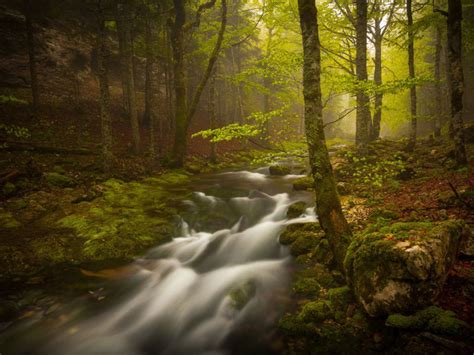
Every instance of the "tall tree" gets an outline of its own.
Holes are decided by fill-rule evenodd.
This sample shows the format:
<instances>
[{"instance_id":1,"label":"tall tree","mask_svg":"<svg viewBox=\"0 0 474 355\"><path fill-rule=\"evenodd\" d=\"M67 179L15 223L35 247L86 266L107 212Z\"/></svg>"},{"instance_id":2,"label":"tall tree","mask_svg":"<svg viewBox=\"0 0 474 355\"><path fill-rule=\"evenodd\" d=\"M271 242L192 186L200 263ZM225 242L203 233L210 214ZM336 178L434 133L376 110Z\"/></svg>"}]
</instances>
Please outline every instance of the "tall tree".
<instances>
[{"instance_id":1,"label":"tall tree","mask_svg":"<svg viewBox=\"0 0 474 355\"><path fill-rule=\"evenodd\" d=\"M374 60L374 83L377 85L378 89L375 94L374 105L374 111L372 124L371 139L377 139L380 135L382 115L383 95L383 91L381 90L382 80L382 45L384 37L391 24L397 3L397 1L393 0L388 6L384 6L385 1L379 0L374 0L373 4L372 15L372 21L369 26L369 30L371 34L370 38L373 44L375 53Z\"/></svg>"},{"instance_id":2,"label":"tall tree","mask_svg":"<svg viewBox=\"0 0 474 355\"><path fill-rule=\"evenodd\" d=\"M202 94L220 53L227 21L227 0L221 0L221 24L215 45L211 53L204 73L196 89L188 106L185 74L184 67L185 56L184 43L184 39L186 31L199 25L202 13L206 9L212 8L217 0L211 0L199 6L195 20L191 22L186 21L185 0L173 0L174 5L175 17L171 32L171 43L172 47L174 64L173 68L175 95L175 137L172 154L172 166L183 166L187 147L188 133L189 125L196 111Z\"/></svg>"},{"instance_id":3,"label":"tall tree","mask_svg":"<svg viewBox=\"0 0 474 355\"><path fill-rule=\"evenodd\" d=\"M462 4L461 0L448 0L448 6L447 27L449 71L450 75L451 110L454 144L455 159L458 165L463 165L467 163L466 151L464 137L464 125L462 113L463 109L464 78L463 74L462 55Z\"/></svg>"},{"instance_id":4,"label":"tall tree","mask_svg":"<svg viewBox=\"0 0 474 355\"><path fill-rule=\"evenodd\" d=\"M409 76L411 80L415 81L415 65L414 42L413 13L412 10L412 0L406 0L406 12L407 16L408 36L408 62ZM417 133L417 97L416 86L413 81L410 87L410 106L411 126L408 144L407 147L407 151L413 151L415 147L416 143Z\"/></svg>"},{"instance_id":5,"label":"tall tree","mask_svg":"<svg viewBox=\"0 0 474 355\"><path fill-rule=\"evenodd\" d=\"M211 130L216 128L216 70L214 69L209 81L209 118L210 122L209 126ZM211 145L210 160L214 164L217 160L216 143L211 141Z\"/></svg>"},{"instance_id":6,"label":"tall tree","mask_svg":"<svg viewBox=\"0 0 474 355\"><path fill-rule=\"evenodd\" d=\"M340 270L343 270L343 262L351 237L351 231L343 214L329 157L328 151L326 146L322 114L321 84L320 47L317 16L317 9L314 0L298 0L298 5L303 44L304 61L303 74L303 91L305 110L305 129L308 146L310 164L312 172L316 194L316 204L319 221L328 238L334 256Z\"/></svg>"},{"instance_id":7,"label":"tall tree","mask_svg":"<svg viewBox=\"0 0 474 355\"><path fill-rule=\"evenodd\" d=\"M356 20L356 67L358 86L356 97L357 97L356 124L356 144L362 152L364 152L370 136L371 127L370 106L370 99L365 87L368 78L367 69L367 19L368 15L367 0L356 0L357 15Z\"/></svg>"},{"instance_id":8,"label":"tall tree","mask_svg":"<svg viewBox=\"0 0 474 355\"><path fill-rule=\"evenodd\" d=\"M442 115L442 98L441 75L441 63L442 41L442 33L441 26L437 23L435 30L435 61L434 65L435 93L435 107L434 128L434 137L441 137Z\"/></svg>"},{"instance_id":9,"label":"tall tree","mask_svg":"<svg viewBox=\"0 0 474 355\"><path fill-rule=\"evenodd\" d=\"M120 1L117 2L117 26L121 37L122 35L122 51L121 56L122 58L124 71L122 80L124 80L126 89L128 113L132 131L133 149L135 154L138 154L140 150L140 136L138 116L136 101L135 84L133 58L133 47L131 33L131 16L132 10L130 1Z\"/></svg>"},{"instance_id":10,"label":"tall tree","mask_svg":"<svg viewBox=\"0 0 474 355\"><path fill-rule=\"evenodd\" d=\"M111 116L110 115L110 99L107 64L109 55L109 51L107 47L107 42L105 22L105 17L101 5L101 1L97 1L97 39L98 61L98 75L100 91L100 111L102 150L102 156L103 168L106 173L110 172L113 160L112 145Z\"/></svg>"},{"instance_id":11,"label":"tall tree","mask_svg":"<svg viewBox=\"0 0 474 355\"><path fill-rule=\"evenodd\" d=\"M24 6L24 10L26 30L27 40L27 45L29 60L30 80L31 84L33 109L36 111L38 108L40 101L40 97L38 85L37 66L35 51L34 29L32 20L33 12L32 4L33 0L24 0L23 4Z\"/></svg>"}]
</instances>

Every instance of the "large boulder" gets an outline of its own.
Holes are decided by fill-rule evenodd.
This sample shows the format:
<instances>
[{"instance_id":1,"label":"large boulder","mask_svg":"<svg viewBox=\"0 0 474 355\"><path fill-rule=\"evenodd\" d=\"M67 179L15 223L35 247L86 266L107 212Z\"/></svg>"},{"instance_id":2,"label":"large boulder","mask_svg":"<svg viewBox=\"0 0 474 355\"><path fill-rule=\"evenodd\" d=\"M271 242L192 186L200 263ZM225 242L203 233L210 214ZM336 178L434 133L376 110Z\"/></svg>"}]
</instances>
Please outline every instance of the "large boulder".
<instances>
[{"instance_id":1,"label":"large boulder","mask_svg":"<svg viewBox=\"0 0 474 355\"><path fill-rule=\"evenodd\" d=\"M345 262L345 267L348 280L354 291L355 296L370 316L377 316L408 312L424 307L432 303L440 292L459 251L461 240L469 234L469 229L463 221L447 221L436 223L419 222L407 223L396 223L383 227L376 231L370 230L355 237L348 250Z\"/></svg>"}]
</instances>

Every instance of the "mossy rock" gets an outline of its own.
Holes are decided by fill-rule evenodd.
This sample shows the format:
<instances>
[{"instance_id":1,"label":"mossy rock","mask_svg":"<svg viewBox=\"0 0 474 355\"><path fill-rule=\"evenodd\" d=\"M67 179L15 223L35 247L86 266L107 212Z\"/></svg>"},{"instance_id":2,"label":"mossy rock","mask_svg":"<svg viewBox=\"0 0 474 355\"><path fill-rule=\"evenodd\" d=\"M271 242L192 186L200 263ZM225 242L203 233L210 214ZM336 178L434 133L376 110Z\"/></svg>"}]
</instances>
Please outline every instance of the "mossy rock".
<instances>
[{"instance_id":1,"label":"mossy rock","mask_svg":"<svg viewBox=\"0 0 474 355\"><path fill-rule=\"evenodd\" d=\"M458 253L461 239L466 235L468 229L464 221L447 221L438 223L426 222L401 222L383 226L378 231L372 228L355 236L347 251L345 262L346 274L357 298L371 316L376 316L402 312L409 312L430 305L441 291L442 287Z\"/></svg>"},{"instance_id":2,"label":"mossy rock","mask_svg":"<svg viewBox=\"0 0 474 355\"><path fill-rule=\"evenodd\" d=\"M284 245L288 245L294 242L299 237L304 234L321 234L322 232L321 228L319 223L307 223L303 224L292 224L287 226L279 238L279 242Z\"/></svg>"},{"instance_id":3,"label":"mossy rock","mask_svg":"<svg viewBox=\"0 0 474 355\"><path fill-rule=\"evenodd\" d=\"M287 218L290 219L296 218L305 213L307 206L308 205L304 202L300 201L300 202L293 203L293 204L289 206L287 213Z\"/></svg>"},{"instance_id":4,"label":"mossy rock","mask_svg":"<svg viewBox=\"0 0 474 355\"><path fill-rule=\"evenodd\" d=\"M250 280L249 281L231 291L230 296L232 300L231 306L235 309L239 310L243 309L248 302L255 296L256 290L256 283Z\"/></svg>"},{"instance_id":5,"label":"mossy rock","mask_svg":"<svg viewBox=\"0 0 474 355\"><path fill-rule=\"evenodd\" d=\"M411 315L393 314L388 317L385 324L390 327L396 328L416 330L425 330L436 334L452 336L468 334L469 330L469 326L461 320L459 320L454 312L444 310L436 306L432 306L415 313Z\"/></svg>"},{"instance_id":6,"label":"mossy rock","mask_svg":"<svg viewBox=\"0 0 474 355\"><path fill-rule=\"evenodd\" d=\"M0 228L5 228L7 229L20 227L21 223L17 221L9 211L5 211L4 209L0 208Z\"/></svg>"},{"instance_id":7,"label":"mossy rock","mask_svg":"<svg viewBox=\"0 0 474 355\"><path fill-rule=\"evenodd\" d=\"M306 177L301 177L294 180L293 183L293 189L296 191L301 191L312 190L314 187L314 181L312 177L310 176L304 176Z\"/></svg>"},{"instance_id":8,"label":"mossy rock","mask_svg":"<svg viewBox=\"0 0 474 355\"><path fill-rule=\"evenodd\" d=\"M352 291L347 285L342 287L334 288L328 290L328 298L331 303L335 309L343 311L345 313L348 307L354 300Z\"/></svg>"},{"instance_id":9,"label":"mossy rock","mask_svg":"<svg viewBox=\"0 0 474 355\"><path fill-rule=\"evenodd\" d=\"M290 252L293 256L297 256L301 255L306 254L313 251L317 247L321 241L322 237L320 234L306 233L299 236L290 246Z\"/></svg>"},{"instance_id":10,"label":"mossy rock","mask_svg":"<svg viewBox=\"0 0 474 355\"><path fill-rule=\"evenodd\" d=\"M312 278L318 282L322 287L327 288L339 287L332 274L327 268L327 267L321 264L317 263L313 265L297 271L295 276L298 278Z\"/></svg>"},{"instance_id":11,"label":"mossy rock","mask_svg":"<svg viewBox=\"0 0 474 355\"><path fill-rule=\"evenodd\" d=\"M298 279L293 283L292 288L293 292L304 295L311 296L318 296L321 290L321 286L319 283L315 278L311 277L304 277L300 278L296 278Z\"/></svg>"},{"instance_id":12,"label":"mossy rock","mask_svg":"<svg viewBox=\"0 0 474 355\"><path fill-rule=\"evenodd\" d=\"M304 336L311 333L311 329L298 315L292 314L286 314L278 321L278 329L284 333L288 335L295 336Z\"/></svg>"},{"instance_id":13,"label":"mossy rock","mask_svg":"<svg viewBox=\"0 0 474 355\"><path fill-rule=\"evenodd\" d=\"M276 165L272 165L269 167L269 171L270 175L279 176L289 175L291 172L291 170L289 166L278 164L274 164Z\"/></svg>"},{"instance_id":14,"label":"mossy rock","mask_svg":"<svg viewBox=\"0 0 474 355\"><path fill-rule=\"evenodd\" d=\"M52 186L57 187L65 188L66 187L72 187L76 185L76 183L70 178L66 176L56 172L48 172L43 175L44 178L47 183Z\"/></svg>"},{"instance_id":15,"label":"mossy rock","mask_svg":"<svg viewBox=\"0 0 474 355\"><path fill-rule=\"evenodd\" d=\"M326 301L315 301L313 302L309 302L304 305L299 315L299 316L303 321L317 323L333 317L334 315L331 309L330 303Z\"/></svg>"}]
</instances>

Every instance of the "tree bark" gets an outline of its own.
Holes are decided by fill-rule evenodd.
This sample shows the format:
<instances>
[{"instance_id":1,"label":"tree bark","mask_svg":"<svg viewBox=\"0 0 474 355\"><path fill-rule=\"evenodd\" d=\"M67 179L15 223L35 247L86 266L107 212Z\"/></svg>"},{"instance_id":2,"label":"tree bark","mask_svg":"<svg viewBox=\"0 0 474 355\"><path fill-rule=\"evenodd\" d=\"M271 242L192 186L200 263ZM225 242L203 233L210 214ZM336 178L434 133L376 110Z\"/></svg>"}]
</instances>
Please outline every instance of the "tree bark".
<instances>
[{"instance_id":1,"label":"tree bark","mask_svg":"<svg viewBox=\"0 0 474 355\"><path fill-rule=\"evenodd\" d=\"M210 120L209 125L210 129L216 129L216 94L215 89L216 77L216 73L215 69L210 78L209 83L209 116ZM217 159L216 144L215 142L211 142L210 162L216 163Z\"/></svg>"},{"instance_id":2,"label":"tree bark","mask_svg":"<svg viewBox=\"0 0 474 355\"><path fill-rule=\"evenodd\" d=\"M149 124L149 153L152 159L154 159L156 155L156 149L155 134L157 117L156 119L156 102L155 98L156 84L154 69L155 61L155 55L153 49L153 45L154 37L152 20L150 18L149 11L146 11L145 26L145 50L146 54L145 77L145 108L144 121Z\"/></svg>"},{"instance_id":3,"label":"tree bark","mask_svg":"<svg viewBox=\"0 0 474 355\"><path fill-rule=\"evenodd\" d=\"M374 82L379 89L382 84L382 38L380 34L380 28L376 29L376 33L374 44L375 49L374 72ZM373 122L371 136L372 140L378 139L380 136L382 114L383 94L381 91L377 91L375 95L375 110L373 118Z\"/></svg>"},{"instance_id":4,"label":"tree bark","mask_svg":"<svg viewBox=\"0 0 474 355\"><path fill-rule=\"evenodd\" d=\"M196 112L198 104L211 73L220 53L227 21L227 0L221 0L222 9L221 24L216 43L210 56L208 62L207 67L195 91L190 104L188 108L186 101L186 83L184 73L184 30L186 22L185 6L183 0L174 0L175 10L175 21L172 32L172 40L174 64L174 72L176 103L176 122L175 139L173 149L172 165L179 167L183 166L187 147L187 136L189 125Z\"/></svg>"},{"instance_id":5,"label":"tree bark","mask_svg":"<svg viewBox=\"0 0 474 355\"><path fill-rule=\"evenodd\" d=\"M442 44L441 46L442 34L441 27L437 24L435 31L435 63L434 67L435 89L435 106L434 129L434 136L437 138L441 137L442 115L442 99L441 76L441 56Z\"/></svg>"},{"instance_id":6,"label":"tree bark","mask_svg":"<svg viewBox=\"0 0 474 355\"><path fill-rule=\"evenodd\" d=\"M462 60L462 4L461 0L448 0L448 10L447 27L449 70L450 74L451 116L453 131L455 160L458 165L463 165L467 163L466 151L464 137L464 124L462 115L463 107L464 82Z\"/></svg>"},{"instance_id":7,"label":"tree bark","mask_svg":"<svg viewBox=\"0 0 474 355\"><path fill-rule=\"evenodd\" d=\"M368 79L367 68L367 0L357 0L356 3L357 9L356 32L356 62L357 80L360 85L364 86ZM357 90L356 98L357 102L356 121L356 144L360 152L365 153L367 144L369 140L371 128L370 106L370 99L363 87Z\"/></svg>"},{"instance_id":8,"label":"tree bark","mask_svg":"<svg viewBox=\"0 0 474 355\"><path fill-rule=\"evenodd\" d=\"M410 79L415 80L415 68L414 45L414 34L413 23L412 4L412 0L407 0L406 5L407 18L408 34L408 59L409 75ZM415 147L416 143L417 135L417 97L416 86L413 82L410 88L410 106L411 126L409 139L407 147L407 151L413 151Z\"/></svg>"},{"instance_id":9,"label":"tree bark","mask_svg":"<svg viewBox=\"0 0 474 355\"><path fill-rule=\"evenodd\" d=\"M32 105L35 112L37 112L40 102L40 98L38 85L37 66L35 51L34 30L32 22L32 0L24 0L24 10L26 30L27 40L27 45L29 60L30 79L31 83L32 97Z\"/></svg>"},{"instance_id":10,"label":"tree bark","mask_svg":"<svg viewBox=\"0 0 474 355\"><path fill-rule=\"evenodd\" d=\"M343 264L347 248L351 238L351 231L342 211L340 202L325 140L322 113L321 86L320 75L321 71L320 62L320 46L318 30L317 11L314 0L298 0L298 5L303 44L304 61L303 76L303 91L305 107L305 130L308 144L309 160L312 172L316 194L317 213L321 226L326 234L339 269L344 272Z\"/></svg>"},{"instance_id":11,"label":"tree bark","mask_svg":"<svg viewBox=\"0 0 474 355\"><path fill-rule=\"evenodd\" d=\"M110 97L108 79L107 61L109 53L106 41L106 29L104 19L101 13L99 12L97 35L98 61L98 75L100 90L100 116L101 122L102 156L103 169L106 173L110 172L113 160L112 145L111 119L110 112Z\"/></svg>"},{"instance_id":12,"label":"tree bark","mask_svg":"<svg viewBox=\"0 0 474 355\"><path fill-rule=\"evenodd\" d=\"M128 110L132 133L133 147L134 154L139 154L140 148L140 137L138 117L136 101L133 58L133 51L131 35L131 21L129 17L131 11L129 2L118 2L117 7L118 14L117 19L117 24L119 28L119 31L122 31L123 41L122 47L123 45L124 72L127 98Z\"/></svg>"}]
</instances>

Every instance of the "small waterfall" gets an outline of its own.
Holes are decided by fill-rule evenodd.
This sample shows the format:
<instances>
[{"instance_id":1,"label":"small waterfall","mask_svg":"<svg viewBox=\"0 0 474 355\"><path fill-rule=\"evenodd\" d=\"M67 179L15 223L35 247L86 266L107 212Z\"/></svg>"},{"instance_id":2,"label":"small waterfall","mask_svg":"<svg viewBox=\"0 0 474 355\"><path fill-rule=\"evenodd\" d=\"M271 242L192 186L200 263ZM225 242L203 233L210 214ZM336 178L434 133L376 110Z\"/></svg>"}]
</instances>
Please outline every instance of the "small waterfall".
<instances>
[{"instance_id":1,"label":"small waterfall","mask_svg":"<svg viewBox=\"0 0 474 355\"><path fill-rule=\"evenodd\" d=\"M287 292L289 255L287 249L278 243L279 236L287 224L315 221L314 210L308 209L304 215L289 222L286 218L286 211L293 201L288 193L270 194L252 190L247 197L237 197L226 200L198 192L194 194L192 201L185 201L184 205L198 214L226 207L238 217L234 225L212 232L196 231L183 220L181 234L169 243L153 249L143 258L134 262L139 271L125 281L130 287L130 292L119 302L104 312L85 320L73 322L67 326L75 331L66 331L48 344L44 353L53 354L222 354L230 353L227 345L229 337L241 327L250 324L264 330L273 325L278 314L273 308L277 294ZM260 182L267 177L260 173L240 172L231 174Z\"/></svg>"}]
</instances>

